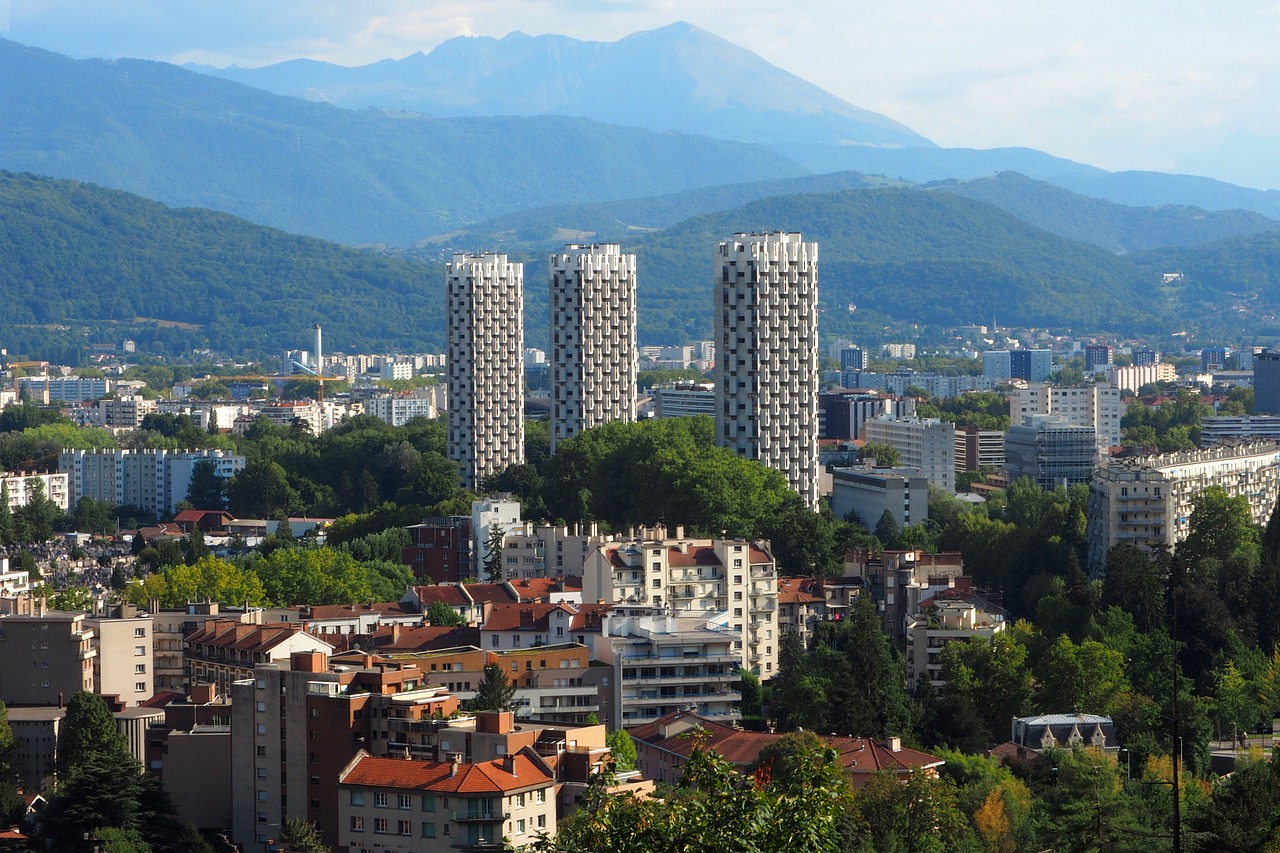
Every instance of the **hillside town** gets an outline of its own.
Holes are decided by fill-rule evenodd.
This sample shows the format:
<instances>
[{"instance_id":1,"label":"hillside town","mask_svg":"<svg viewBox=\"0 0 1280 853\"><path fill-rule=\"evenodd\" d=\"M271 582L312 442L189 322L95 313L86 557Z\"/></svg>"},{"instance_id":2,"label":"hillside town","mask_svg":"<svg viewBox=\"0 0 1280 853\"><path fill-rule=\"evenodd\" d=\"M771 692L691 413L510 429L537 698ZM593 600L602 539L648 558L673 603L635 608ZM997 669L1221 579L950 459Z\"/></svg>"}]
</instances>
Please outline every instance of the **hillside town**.
<instances>
[{"instance_id":1,"label":"hillside town","mask_svg":"<svg viewBox=\"0 0 1280 853\"><path fill-rule=\"evenodd\" d=\"M1221 825L1228 796L1209 782L1261 763L1280 704L1280 619L1271 605L1280 600L1280 352L1213 345L1161 353L1144 342L979 326L951 329L948 346L818 344L818 246L795 233L737 234L716 247L715 339L682 347L642 347L636 339L636 259L613 245L569 245L550 259L551 352L524 347L524 268L500 254L455 255L445 269L450 342L445 354L326 355L319 325L310 351L284 349L277 371L198 353L205 373L147 358L133 342L88 353L80 367L10 357L0 417L4 499L0 508L0 698L7 709L10 837L22 850L163 834L152 817L114 826L84 802L78 782L121 785L103 754L146 777L191 850L569 850L612 820L680 820L678 791L695 778L712 814L750 789L760 810L798 784L800 802L830 789L828 840L810 849L1021 849L1033 839L1078 831L1093 840ZM908 826L916 797L930 800L924 828Z\"/></svg>"}]
</instances>

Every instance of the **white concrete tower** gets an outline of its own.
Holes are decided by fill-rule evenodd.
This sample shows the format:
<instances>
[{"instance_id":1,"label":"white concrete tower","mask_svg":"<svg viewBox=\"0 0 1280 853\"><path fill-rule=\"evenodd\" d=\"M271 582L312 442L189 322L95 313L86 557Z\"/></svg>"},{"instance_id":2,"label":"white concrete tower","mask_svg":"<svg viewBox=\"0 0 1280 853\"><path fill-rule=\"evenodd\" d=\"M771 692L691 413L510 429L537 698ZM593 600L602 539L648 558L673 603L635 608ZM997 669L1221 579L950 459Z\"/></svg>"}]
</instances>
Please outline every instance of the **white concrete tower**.
<instances>
[{"instance_id":1,"label":"white concrete tower","mask_svg":"<svg viewBox=\"0 0 1280 853\"><path fill-rule=\"evenodd\" d=\"M483 255L455 254L447 269L447 356L448 370L447 409L449 457L461 465L463 486L472 488L487 475L524 462L523 301L523 264L509 262L505 254L487 253Z\"/></svg>"},{"instance_id":2,"label":"white concrete tower","mask_svg":"<svg viewBox=\"0 0 1280 853\"><path fill-rule=\"evenodd\" d=\"M636 255L621 253L618 244L594 245L567 245L563 252L550 257L551 381L552 394L551 447L596 425L612 421L634 421L636 413L638 351L636 341Z\"/></svg>"},{"instance_id":3,"label":"white concrete tower","mask_svg":"<svg viewBox=\"0 0 1280 853\"><path fill-rule=\"evenodd\" d=\"M818 497L818 378L817 297L818 243L803 241L801 234L778 232L767 234L737 234L717 247L715 314L717 443L780 471L808 506L816 508Z\"/></svg>"}]
</instances>

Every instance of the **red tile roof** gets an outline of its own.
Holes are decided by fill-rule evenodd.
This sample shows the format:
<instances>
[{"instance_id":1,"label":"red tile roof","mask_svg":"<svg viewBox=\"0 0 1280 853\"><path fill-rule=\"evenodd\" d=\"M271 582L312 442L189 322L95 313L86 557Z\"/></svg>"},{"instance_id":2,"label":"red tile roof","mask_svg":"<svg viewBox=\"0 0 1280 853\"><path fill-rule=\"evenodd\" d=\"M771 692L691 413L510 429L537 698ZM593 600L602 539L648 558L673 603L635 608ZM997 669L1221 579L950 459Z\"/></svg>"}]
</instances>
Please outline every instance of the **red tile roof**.
<instances>
[{"instance_id":1,"label":"red tile roof","mask_svg":"<svg viewBox=\"0 0 1280 853\"><path fill-rule=\"evenodd\" d=\"M554 784L553 776L523 751L510 759L512 772L508 772L507 760L501 759L475 764L460 763L455 766L449 763L374 757L366 754L355 761L339 779L339 785L387 789L427 791L444 794L488 794L512 792Z\"/></svg>"},{"instance_id":2,"label":"red tile roof","mask_svg":"<svg viewBox=\"0 0 1280 853\"><path fill-rule=\"evenodd\" d=\"M422 603L424 611L431 603L439 601L452 607L469 606L473 603L464 590L462 585L448 584L439 584L437 585L414 586L414 592Z\"/></svg>"},{"instance_id":3,"label":"red tile roof","mask_svg":"<svg viewBox=\"0 0 1280 853\"><path fill-rule=\"evenodd\" d=\"M695 745L693 739L680 736L693 727L699 727L707 733L706 745L731 763L743 768L752 764L758 759L760 750L778 740L782 734L744 731L686 712L675 712L659 719L628 730L634 741L687 759ZM869 774L886 771L904 774L911 770L937 767L944 763L942 759L927 753L903 747L895 750L887 743L866 738L842 737L822 737L823 742L838 751L840 763L852 774L854 787L864 785ZM690 724L665 738L661 735L665 727L682 722Z\"/></svg>"},{"instance_id":4,"label":"red tile roof","mask_svg":"<svg viewBox=\"0 0 1280 853\"><path fill-rule=\"evenodd\" d=\"M815 578L794 578L780 577L777 582L778 588L778 599L780 604L824 603L825 597L822 593L822 580Z\"/></svg>"},{"instance_id":5,"label":"red tile roof","mask_svg":"<svg viewBox=\"0 0 1280 853\"><path fill-rule=\"evenodd\" d=\"M257 625L228 620L211 620L205 622L198 630L187 638L186 642L191 645L202 644L259 653L267 652L299 633L305 633L300 625ZM330 644L312 634L306 634L309 638L332 648Z\"/></svg>"},{"instance_id":6,"label":"red tile roof","mask_svg":"<svg viewBox=\"0 0 1280 853\"><path fill-rule=\"evenodd\" d=\"M686 553L678 547L670 546L668 550L668 564L673 567L708 566L721 566L722 562L712 546L691 546Z\"/></svg>"},{"instance_id":7,"label":"red tile roof","mask_svg":"<svg viewBox=\"0 0 1280 853\"><path fill-rule=\"evenodd\" d=\"M562 611L568 614L571 623L573 617L577 615L575 608L568 604L526 603L495 603L481 629L488 632L524 630L543 632L549 632L551 613Z\"/></svg>"}]
</instances>

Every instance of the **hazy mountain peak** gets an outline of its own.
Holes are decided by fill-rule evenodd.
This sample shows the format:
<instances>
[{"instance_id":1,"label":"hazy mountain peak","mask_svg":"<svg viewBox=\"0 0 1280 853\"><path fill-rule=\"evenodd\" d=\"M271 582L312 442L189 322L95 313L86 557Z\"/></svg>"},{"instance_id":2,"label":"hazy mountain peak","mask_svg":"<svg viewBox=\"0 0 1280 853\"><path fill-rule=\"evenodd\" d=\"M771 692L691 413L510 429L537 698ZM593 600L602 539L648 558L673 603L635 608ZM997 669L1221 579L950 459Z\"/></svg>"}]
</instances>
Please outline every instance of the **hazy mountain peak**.
<instances>
[{"instance_id":1,"label":"hazy mountain peak","mask_svg":"<svg viewBox=\"0 0 1280 853\"><path fill-rule=\"evenodd\" d=\"M324 101L349 108L377 107L449 116L560 114L585 117L612 124L705 135L766 144L781 150L794 143L886 147L933 147L931 142L885 116L861 109L773 65L748 50L683 20L660 28L634 33L612 42L586 41L556 34L530 35L515 31L501 38L465 36L444 41L428 53L354 68L287 62L256 69L200 69L273 92Z\"/></svg>"}]
</instances>

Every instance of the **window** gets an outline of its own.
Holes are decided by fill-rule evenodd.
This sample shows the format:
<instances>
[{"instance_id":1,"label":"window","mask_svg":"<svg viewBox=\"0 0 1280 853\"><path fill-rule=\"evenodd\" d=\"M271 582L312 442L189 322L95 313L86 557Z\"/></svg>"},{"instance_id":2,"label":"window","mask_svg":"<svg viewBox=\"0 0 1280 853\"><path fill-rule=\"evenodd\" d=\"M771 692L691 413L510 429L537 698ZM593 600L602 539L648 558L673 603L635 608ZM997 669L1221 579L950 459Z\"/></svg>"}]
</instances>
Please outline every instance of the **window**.
<instances>
[{"instance_id":1,"label":"window","mask_svg":"<svg viewBox=\"0 0 1280 853\"><path fill-rule=\"evenodd\" d=\"M429 812L434 813L436 809L435 794L427 794L422 796L422 810L425 812Z\"/></svg>"},{"instance_id":2,"label":"window","mask_svg":"<svg viewBox=\"0 0 1280 853\"><path fill-rule=\"evenodd\" d=\"M354 806L364 806L364 792L353 790L350 793L350 804Z\"/></svg>"},{"instance_id":3,"label":"window","mask_svg":"<svg viewBox=\"0 0 1280 853\"><path fill-rule=\"evenodd\" d=\"M135 629L134 634L135 638L141 638L145 637L145 628L139 627Z\"/></svg>"},{"instance_id":4,"label":"window","mask_svg":"<svg viewBox=\"0 0 1280 853\"><path fill-rule=\"evenodd\" d=\"M524 792L514 795L513 800L515 807L520 808L524 808L526 800Z\"/></svg>"},{"instance_id":5,"label":"window","mask_svg":"<svg viewBox=\"0 0 1280 853\"><path fill-rule=\"evenodd\" d=\"M401 794L398 797L398 808L403 809L412 809L412 799L411 795Z\"/></svg>"},{"instance_id":6,"label":"window","mask_svg":"<svg viewBox=\"0 0 1280 853\"><path fill-rule=\"evenodd\" d=\"M265 745L258 745L256 748L256 754L259 756L266 756L266 749Z\"/></svg>"},{"instance_id":7,"label":"window","mask_svg":"<svg viewBox=\"0 0 1280 853\"><path fill-rule=\"evenodd\" d=\"M257 778L266 778L267 774L266 768L256 768L256 774Z\"/></svg>"},{"instance_id":8,"label":"window","mask_svg":"<svg viewBox=\"0 0 1280 853\"><path fill-rule=\"evenodd\" d=\"M134 656L145 656L146 652L146 646L135 646Z\"/></svg>"},{"instance_id":9,"label":"window","mask_svg":"<svg viewBox=\"0 0 1280 853\"><path fill-rule=\"evenodd\" d=\"M388 833L388 820L384 818L375 818L374 823L374 833Z\"/></svg>"},{"instance_id":10,"label":"window","mask_svg":"<svg viewBox=\"0 0 1280 853\"><path fill-rule=\"evenodd\" d=\"M258 801L267 801L267 791L260 789L256 791L256 797Z\"/></svg>"},{"instance_id":11,"label":"window","mask_svg":"<svg viewBox=\"0 0 1280 853\"><path fill-rule=\"evenodd\" d=\"M534 803L541 804L545 803L545 798L546 794L545 790L538 790L533 793Z\"/></svg>"},{"instance_id":12,"label":"window","mask_svg":"<svg viewBox=\"0 0 1280 853\"><path fill-rule=\"evenodd\" d=\"M266 725L260 723L256 725L256 730L257 734L264 735L266 734Z\"/></svg>"},{"instance_id":13,"label":"window","mask_svg":"<svg viewBox=\"0 0 1280 853\"><path fill-rule=\"evenodd\" d=\"M546 826L546 814L541 814L536 817L536 824L539 829L544 829Z\"/></svg>"},{"instance_id":14,"label":"window","mask_svg":"<svg viewBox=\"0 0 1280 853\"><path fill-rule=\"evenodd\" d=\"M523 835L526 831L526 820L522 818L516 821L516 835Z\"/></svg>"},{"instance_id":15,"label":"window","mask_svg":"<svg viewBox=\"0 0 1280 853\"><path fill-rule=\"evenodd\" d=\"M374 807L384 808L388 806L388 794L384 792L374 792Z\"/></svg>"},{"instance_id":16,"label":"window","mask_svg":"<svg viewBox=\"0 0 1280 853\"><path fill-rule=\"evenodd\" d=\"M363 816L352 815L351 818L351 831L356 832L363 832L364 830Z\"/></svg>"},{"instance_id":17,"label":"window","mask_svg":"<svg viewBox=\"0 0 1280 853\"><path fill-rule=\"evenodd\" d=\"M398 834L402 836L408 836L412 835L412 822L407 820L400 820L398 823Z\"/></svg>"},{"instance_id":18,"label":"window","mask_svg":"<svg viewBox=\"0 0 1280 853\"><path fill-rule=\"evenodd\" d=\"M434 823L424 822L422 824L422 838L436 838L436 826Z\"/></svg>"}]
</instances>

